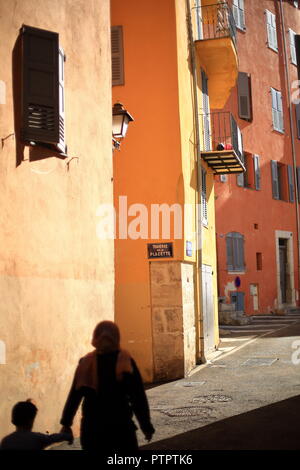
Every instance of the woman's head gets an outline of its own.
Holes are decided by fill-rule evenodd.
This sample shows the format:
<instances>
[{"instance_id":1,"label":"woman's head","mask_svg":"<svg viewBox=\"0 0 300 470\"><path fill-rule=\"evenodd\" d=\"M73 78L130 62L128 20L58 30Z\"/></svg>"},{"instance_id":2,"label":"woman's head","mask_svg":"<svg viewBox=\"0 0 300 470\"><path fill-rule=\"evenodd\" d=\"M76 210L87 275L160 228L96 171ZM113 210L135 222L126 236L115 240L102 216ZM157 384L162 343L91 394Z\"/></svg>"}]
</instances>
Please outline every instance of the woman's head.
<instances>
[{"instance_id":1,"label":"woman's head","mask_svg":"<svg viewBox=\"0 0 300 470\"><path fill-rule=\"evenodd\" d=\"M120 334L118 326L114 322L110 321L103 321L98 324L94 330L92 341L92 345L101 353L111 352L120 349Z\"/></svg>"}]
</instances>

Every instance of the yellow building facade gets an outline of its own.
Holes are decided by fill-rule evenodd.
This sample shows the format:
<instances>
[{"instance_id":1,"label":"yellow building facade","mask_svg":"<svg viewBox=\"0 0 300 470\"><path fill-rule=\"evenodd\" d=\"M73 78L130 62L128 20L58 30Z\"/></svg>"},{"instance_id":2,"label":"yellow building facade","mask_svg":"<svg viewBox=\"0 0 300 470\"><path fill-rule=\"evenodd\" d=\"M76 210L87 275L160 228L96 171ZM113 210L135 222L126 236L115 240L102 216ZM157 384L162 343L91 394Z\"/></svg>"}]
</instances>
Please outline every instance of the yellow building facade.
<instances>
[{"instance_id":1,"label":"yellow building facade","mask_svg":"<svg viewBox=\"0 0 300 470\"><path fill-rule=\"evenodd\" d=\"M131 126L119 152L114 152L114 192L115 206L120 217L122 204L126 200L129 224L139 225L139 231L134 238L120 236L120 226L117 231L115 243L116 297L116 319L121 328L124 347L130 350L140 366L147 382L185 377L199 362L204 362L219 343L218 325L217 262L216 258L214 174L228 171L231 165L241 170L230 147L223 151L220 161L220 151L205 146L205 140L212 143L213 134L204 127L210 119L210 110L207 98L207 83L213 82L211 102L225 102L237 76L237 59L232 37L214 38L214 58L216 62L226 53L232 62L219 78L221 82L218 86L217 67L212 66L209 55L202 51L204 38L197 38L197 23L201 22L202 31L207 21L199 4L183 0L166 0L161 3L132 0L125 3L120 0L112 0L112 28L119 31L119 57L122 64L113 87L113 102L122 102L135 119ZM158 206L169 207L170 232L163 230L164 216L160 216L159 233L152 229L155 222L151 216ZM145 208L148 230L141 230L141 217ZM205 50L211 48L211 37L207 42ZM220 53L216 52L219 43ZM180 224L181 234L177 230Z\"/></svg>"}]
</instances>

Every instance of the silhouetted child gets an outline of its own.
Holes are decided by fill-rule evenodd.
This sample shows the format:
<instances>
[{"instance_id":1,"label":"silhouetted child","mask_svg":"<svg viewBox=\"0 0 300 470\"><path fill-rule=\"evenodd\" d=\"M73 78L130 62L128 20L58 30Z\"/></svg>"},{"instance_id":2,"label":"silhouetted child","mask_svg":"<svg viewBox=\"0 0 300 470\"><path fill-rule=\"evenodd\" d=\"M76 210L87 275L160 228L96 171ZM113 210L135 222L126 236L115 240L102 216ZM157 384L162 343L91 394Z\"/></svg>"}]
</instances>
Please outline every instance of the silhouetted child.
<instances>
[{"instance_id":1,"label":"silhouetted child","mask_svg":"<svg viewBox=\"0 0 300 470\"><path fill-rule=\"evenodd\" d=\"M34 432L32 430L34 422L38 409L29 399L28 401L19 402L12 408L12 422L16 427L16 431L3 438L0 448L2 450L42 450L54 443L65 441L72 442L72 435L65 433L50 434L45 434Z\"/></svg>"}]
</instances>

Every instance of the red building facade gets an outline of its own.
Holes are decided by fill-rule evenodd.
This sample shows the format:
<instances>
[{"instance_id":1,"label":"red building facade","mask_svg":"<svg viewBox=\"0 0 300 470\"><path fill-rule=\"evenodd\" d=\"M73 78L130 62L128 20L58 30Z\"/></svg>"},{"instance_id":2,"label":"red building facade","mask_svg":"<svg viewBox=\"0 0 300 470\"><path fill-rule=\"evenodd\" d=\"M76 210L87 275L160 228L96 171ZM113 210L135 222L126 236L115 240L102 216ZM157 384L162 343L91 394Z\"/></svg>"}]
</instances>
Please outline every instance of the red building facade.
<instances>
[{"instance_id":1,"label":"red building facade","mask_svg":"<svg viewBox=\"0 0 300 470\"><path fill-rule=\"evenodd\" d=\"M241 310L250 315L284 311L288 308L297 306L299 302L299 202L298 185L300 170L300 113L298 75L300 64L298 37L300 33L300 2L273 0L234 0L232 5L237 27L237 45L239 60L239 76L237 85L233 90L224 110L232 112L242 132L243 145L246 173L240 175L216 176L216 231L218 259L218 285L219 299L227 304L234 303L237 310Z\"/></svg>"}]
</instances>

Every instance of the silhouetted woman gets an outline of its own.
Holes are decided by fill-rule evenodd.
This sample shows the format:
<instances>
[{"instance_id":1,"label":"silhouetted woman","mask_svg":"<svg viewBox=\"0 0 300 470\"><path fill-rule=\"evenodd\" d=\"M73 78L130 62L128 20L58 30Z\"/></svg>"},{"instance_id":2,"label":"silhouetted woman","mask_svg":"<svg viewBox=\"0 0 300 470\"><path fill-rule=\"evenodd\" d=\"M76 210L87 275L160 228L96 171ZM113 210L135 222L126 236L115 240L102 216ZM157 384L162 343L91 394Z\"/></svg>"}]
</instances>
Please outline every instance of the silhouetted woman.
<instances>
[{"instance_id":1,"label":"silhouetted woman","mask_svg":"<svg viewBox=\"0 0 300 470\"><path fill-rule=\"evenodd\" d=\"M63 411L61 422L64 432L70 432L74 417L82 400L82 416L80 432L81 447L85 450L95 450L109 455L112 451L131 453L138 450L136 434L136 427L132 419L134 413L147 441L151 440L154 430L150 420L149 406L140 374L135 362L126 351L120 349L120 336L119 329L116 324L110 321L103 321L97 325L94 331L92 342L95 349L80 360L76 370L72 386Z\"/></svg>"}]
</instances>

